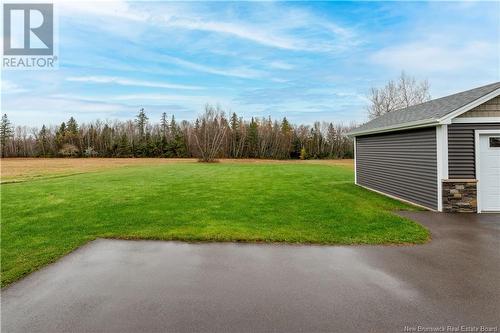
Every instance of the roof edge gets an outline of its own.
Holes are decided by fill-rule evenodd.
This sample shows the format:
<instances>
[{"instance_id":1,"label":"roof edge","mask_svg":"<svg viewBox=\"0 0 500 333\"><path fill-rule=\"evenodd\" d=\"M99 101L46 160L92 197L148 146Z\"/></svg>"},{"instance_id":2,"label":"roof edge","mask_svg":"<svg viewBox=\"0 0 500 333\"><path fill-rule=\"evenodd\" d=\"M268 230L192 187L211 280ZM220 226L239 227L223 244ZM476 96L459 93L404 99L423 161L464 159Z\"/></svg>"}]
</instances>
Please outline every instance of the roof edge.
<instances>
[{"instance_id":1,"label":"roof edge","mask_svg":"<svg viewBox=\"0 0 500 333\"><path fill-rule=\"evenodd\" d=\"M487 94L457 109L442 117L438 120L440 124L450 124L451 120L484 103L500 95L500 88L499 88Z\"/></svg>"},{"instance_id":2,"label":"roof edge","mask_svg":"<svg viewBox=\"0 0 500 333\"><path fill-rule=\"evenodd\" d=\"M440 124L437 119L431 118L432 119L427 119L410 122L383 127L377 128L371 130L357 131L352 131L347 134L350 137L357 137L355 136L374 134L388 132L392 132L400 130L407 130L417 128L436 126Z\"/></svg>"},{"instance_id":3,"label":"roof edge","mask_svg":"<svg viewBox=\"0 0 500 333\"><path fill-rule=\"evenodd\" d=\"M374 134L386 132L391 132L401 130L406 130L415 128L435 126L445 124L451 124L452 120L453 119L478 106L500 95L500 87L491 92L459 108L454 110L446 115L438 119L433 118L398 124L390 126L382 127L369 130L359 131L354 130L346 134L350 137L357 137L355 136Z\"/></svg>"}]
</instances>

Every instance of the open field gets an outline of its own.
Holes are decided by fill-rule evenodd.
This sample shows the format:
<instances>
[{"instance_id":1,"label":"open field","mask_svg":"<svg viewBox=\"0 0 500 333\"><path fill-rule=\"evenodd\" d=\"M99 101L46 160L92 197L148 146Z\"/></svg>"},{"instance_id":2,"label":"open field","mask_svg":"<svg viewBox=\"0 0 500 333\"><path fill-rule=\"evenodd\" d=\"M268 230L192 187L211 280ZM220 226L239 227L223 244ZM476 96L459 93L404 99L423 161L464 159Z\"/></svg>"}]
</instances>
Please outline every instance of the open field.
<instances>
[{"instance_id":1,"label":"open field","mask_svg":"<svg viewBox=\"0 0 500 333\"><path fill-rule=\"evenodd\" d=\"M0 159L1 169L1 182L15 182L33 179L76 174L130 166L151 165L176 164L181 163L194 163L197 159L155 158L3 158ZM251 159L244 159L240 160L230 159L221 159L220 163L267 163L288 164L292 163L311 164L337 165L353 167L353 159L333 160L315 160L301 161L297 160L291 161Z\"/></svg>"},{"instance_id":2,"label":"open field","mask_svg":"<svg viewBox=\"0 0 500 333\"><path fill-rule=\"evenodd\" d=\"M348 161L337 162L329 161L308 162L226 161L222 163L204 164L188 160L177 161L148 159L140 160L122 160L126 168L116 160L63 160L71 164L63 172L80 172L66 177L50 177L51 172L44 173L45 177L29 180L25 175L38 168L30 165L18 168L17 177L25 177L23 182L1 184L2 226L2 287L72 251L86 242L98 238L149 239L196 241L224 241L341 244L402 244L427 242L429 232L420 225L391 213L395 210L411 210L415 208L353 185L353 173ZM94 162L85 173L77 163ZM25 164L45 162L25 160Z\"/></svg>"}]
</instances>

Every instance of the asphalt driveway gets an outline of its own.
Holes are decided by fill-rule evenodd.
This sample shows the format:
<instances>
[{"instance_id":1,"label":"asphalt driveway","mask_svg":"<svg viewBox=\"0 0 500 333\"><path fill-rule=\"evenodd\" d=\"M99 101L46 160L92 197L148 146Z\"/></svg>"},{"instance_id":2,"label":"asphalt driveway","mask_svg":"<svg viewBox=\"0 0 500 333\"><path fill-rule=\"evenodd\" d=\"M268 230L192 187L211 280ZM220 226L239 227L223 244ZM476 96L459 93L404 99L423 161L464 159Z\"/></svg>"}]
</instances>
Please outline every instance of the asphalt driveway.
<instances>
[{"instance_id":1,"label":"asphalt driveway","mask_svg":"<svg viewBox=\"0 0 500 333\"><path fill-rule=\"evenodd\" d=\"M97 240L79 249L70 255L14 284L2 291L2 332L265 332L401 332L422 327L458 326L493 327L500 325L500 214L472 214L452 215L422 212L404 213L430 228L434 240L428 244L417 246L345 246L341 247L244 244L190 244L177 242Z\"/></svg>"}]
</instances>

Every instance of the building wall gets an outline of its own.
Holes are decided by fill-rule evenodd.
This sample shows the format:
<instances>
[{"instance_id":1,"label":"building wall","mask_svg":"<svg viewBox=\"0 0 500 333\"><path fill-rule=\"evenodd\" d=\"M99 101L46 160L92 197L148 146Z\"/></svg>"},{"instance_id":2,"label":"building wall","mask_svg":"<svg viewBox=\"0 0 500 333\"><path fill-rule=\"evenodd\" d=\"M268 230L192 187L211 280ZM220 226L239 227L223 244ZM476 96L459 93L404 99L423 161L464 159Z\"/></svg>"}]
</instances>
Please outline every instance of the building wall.
<instances>
[{"instance_id":1,"label":"building wall","mask_svg":"<svg viewBox=\"0 0 500 333\"><path fill-rule=\"evenodd\" d=\"M480 105L461 115L457 118L483 117L500 117L500 96L498 96Z\"/></svg>"},{"instance_id":2,"label":"building wall","mask_svg":"<svg viewBox=\"0 0 500 333\"><path fill-rule=\"evenodd\" d=\"M459 123L456 123L448 125L448 171L450 179L476 179L475 166L475 145L474 130L479 129L500 129L500 123L465 124Z\"/></svg>"},{"instance_id":3,"label":"building wall","mask_svg":"<svg viewBox=\"0 0 500 333\"><path fill-rule=\"evenodd\" d=\"M436 127L429 128L356 137L356 167L357 183L363 186L404 199L437 210L437 168L436 145Z\"/></svg>"}]
</instances>

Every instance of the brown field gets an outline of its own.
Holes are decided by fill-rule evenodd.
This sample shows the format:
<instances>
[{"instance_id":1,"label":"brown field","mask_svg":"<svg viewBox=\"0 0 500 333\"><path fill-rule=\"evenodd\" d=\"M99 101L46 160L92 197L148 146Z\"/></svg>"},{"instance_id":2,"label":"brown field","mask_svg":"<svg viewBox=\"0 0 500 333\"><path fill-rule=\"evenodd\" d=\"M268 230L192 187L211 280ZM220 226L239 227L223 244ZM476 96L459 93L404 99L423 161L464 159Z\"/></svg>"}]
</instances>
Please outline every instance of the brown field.
<instances>
[{"instance_id":1,"label":"brown field","mask_svg":"<svg viewBox=\"0 0 500 333\"><path fill-rule=\"evenodd\" d=\"M75 174L136 165L154 165L178 163L198 163L196 159L149 158L3 158L0 160L1 170L1 183L24 181L32 179ZM272 160L250 159L221 159L220 163L280 163L278 164L289 163L320 164L329 165L340 165L353 168L353 159L335 160L309 160L305 161L295 160Z\"/></svg>"}]
</instances>

